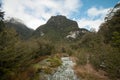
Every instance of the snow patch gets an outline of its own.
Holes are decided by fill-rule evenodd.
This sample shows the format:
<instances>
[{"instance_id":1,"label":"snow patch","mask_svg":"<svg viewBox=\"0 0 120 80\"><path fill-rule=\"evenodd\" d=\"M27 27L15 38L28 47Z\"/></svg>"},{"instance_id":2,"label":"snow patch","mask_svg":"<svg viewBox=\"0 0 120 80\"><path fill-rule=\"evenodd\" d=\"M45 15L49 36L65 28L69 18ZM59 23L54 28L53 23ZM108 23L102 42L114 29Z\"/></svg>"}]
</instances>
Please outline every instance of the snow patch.
<instances>
[{"instance_id":1,"label":"snow patch","mask_svg":"<svg viewBox=\"0 0 120 80\"><path fill-rule=\"evenodd\" d=\"M69 33L70 34L65 37L67 38L74 38L74 39L79 35L79 31L72 31Z\"/></svg>"}]
</instances>

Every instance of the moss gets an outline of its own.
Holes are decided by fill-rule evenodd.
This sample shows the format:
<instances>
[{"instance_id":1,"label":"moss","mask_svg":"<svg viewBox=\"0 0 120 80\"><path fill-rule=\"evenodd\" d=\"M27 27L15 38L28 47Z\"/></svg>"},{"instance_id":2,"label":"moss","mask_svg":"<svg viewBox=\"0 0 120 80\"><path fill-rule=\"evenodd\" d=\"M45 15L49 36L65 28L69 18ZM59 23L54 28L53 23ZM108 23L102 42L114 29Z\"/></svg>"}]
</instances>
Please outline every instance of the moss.
<instances>
[{"instance_id":1,"label":"moss","mask_svg":"<svg viewBox=\"0 0 120 80\"><path fill-rule=\"evenodd\" d=\"M62 62L60 58L58 57L52 56L54 57L50 57L38 63L33 65L33 67L36 73L39 72L43 72L47 74L51 74L54 70L56 68L62 64Z\"/></svg>"},{"instance_id":2,"label":"moss","mask_svg":"<svg viewBox=\"0 0 120 80\"><path fill-rule=\"evenodd\" d=\"M51 74L52 72L52 68L48 67L46 67L45 66L44 71L46 74Z\"/></svg>"},{"instance_id":3,"label":"moss","mask_svg":"<svg viewBox=\"0 0 120 80\"><path fill-rule=\"evenodd\" d=\"M52 59L52 57L47 60L48 61L50 62L50 65L49 66L53 68L55 68L61 65L62 63L61 59L57 57L53 57Z\"/></svg>"}]
</instances>

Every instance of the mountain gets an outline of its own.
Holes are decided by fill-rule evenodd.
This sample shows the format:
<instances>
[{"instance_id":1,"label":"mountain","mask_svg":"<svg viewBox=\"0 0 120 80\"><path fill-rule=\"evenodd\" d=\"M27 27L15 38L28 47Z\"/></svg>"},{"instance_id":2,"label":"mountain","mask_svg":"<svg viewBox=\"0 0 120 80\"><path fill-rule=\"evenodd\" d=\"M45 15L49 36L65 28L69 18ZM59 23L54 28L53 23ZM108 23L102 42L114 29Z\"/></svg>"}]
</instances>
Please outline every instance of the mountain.
<instances>
[{"instance_id":1,"label":"mountain","mask_svg":"<svg viewBox=\"0 0 120 80\"><path fill-rule=\"evenodd\" d=\"M111 8L105 18L105 21L109 20L113 19L112 18L119 9L120 11L120 2L118 2L112 9Z\"/></svg>"},{"instance_id":2,"label":"mountain","mask_svg":"<svg viewBox=\"0 0 120 80\"><path fill-rule=\"evenodd\" d=\"M47 22L47 23L39 27L34 31L33 36L38 37L45 38L49 39L47 38L54 40L62 40L60 39L64 40L62 39L73 38L73 39L77 38L77 36L81 35L79 34L83 34L89 31L85 29L80 29L78 26L77 22L66 18L67 17L60 15L56 15L58 16L52 16Z\"/></svg>"},{"instance_id":3,"label":"mountain","mask_svg":"<svg viewBox=\"0 0 120 80\"><path fill-rule=\"evenodd\" d=\"M119 47L120 47L120 3L116 4L112 10L108 15L107 19L100 27L100 31L99 29L98 33L103 35L105 39L105 41L103 42L109 43L114 46Z\"/></svg>"},{"instance_id":4,"label":"mountain","mask_svg":"<svg viewBox=\"0 0 120 80\"><path fill-rule=\"evenodd\" d=\"M5 24L7 28L14 28L19 35L22 39L26 39L30 38L34 30L33 30L29 28L23 23L19 20L14 18L12 18L10 19L5 21Z\"/></svg>"}]
</instances>

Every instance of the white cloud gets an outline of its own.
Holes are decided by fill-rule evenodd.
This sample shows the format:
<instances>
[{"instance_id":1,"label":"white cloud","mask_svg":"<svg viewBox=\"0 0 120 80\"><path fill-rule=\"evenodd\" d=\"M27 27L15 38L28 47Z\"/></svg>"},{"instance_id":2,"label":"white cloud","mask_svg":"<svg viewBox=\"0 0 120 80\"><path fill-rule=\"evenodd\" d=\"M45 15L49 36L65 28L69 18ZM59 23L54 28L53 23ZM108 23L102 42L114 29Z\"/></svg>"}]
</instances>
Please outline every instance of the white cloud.
<instances>
[{"instance_id":1,"label":"white cloud","mask_svg":"<svg viewBox=\"0 0 120 80\"><path fill-rule=\"evenodd\" d=\"M35 29L39 26L47 22L48 19L52 16L60 14L60 15L64 15L68 17L70 17L74 12L79 13L79 10L82 5L83 4L79 1L81 0L75 0L71 2L70 0L23 0L25 1L21 0L2 0L3 4L3 7L2 5L4 12L5 10L5 17L15 17L20 19L29 27ZM82 16L83 17L82 19L78 19L76 20L78 23L80 28L85 28L87 26L91 28L97 29L95 30L98 31L100 25L104 20L104 18L106 14L109 9L110 8L100 8L92 7L90 8L86 11L87 15L86 17ZM83 13L84 15L84 12Z\"/></svg>"},{"instance_id":2,"label":"white cloud","mask_svg":"<svg viewBox=\"0 0 120 80\"><path fill-rule=\"evenodd\" d=\"M102 8L99 8L93 7L87 10L87 17L85 17L81 19L77 19L78 24L80 28L85 28L89 29L89 31L91 27L92 28L94 28L97 32L99 29L100 24L104 22L104 17L105 17L107 13L110 8L104 8L106 9ZM89 27L89 28L88 28L88 27Z\"/></svg>"},{"instance_id":3,"label":"white cloud","mask_svg":"<svg viewBox=\"0 0 120 80\"><path fill-rule=\"evenodd\" d=\"M89 9L88 9L87 13L89 17L94 17L99 16L104 17L108 10L108 8L104 9L105 8L99 8L93 7Z\"/></svg>"},{"instance_id":4,"label":"white cloud","mask_svg":"<svg viewBox=\"0 0 120 80\"><path fill-rule=\"evenodd\" d=\"M93 28L97 31L98 31L100 24L104 21L100 19L93 20L91 19L82 18L84 19L81 19L77 21L80 28L85 28L89 29L89 31L92 27ZM90 28L88 28L88 27L89 27Z\"/></svg>"},{"instance_id":5,"label":"white cloud","mask_svg":"<svg viewBox=\"0 0 120 80\"><path fill-rule=\"evenodd\" d=\"M70 16L72 12L77 12L78 8L80 8L82 4L81 4L80 0L75 0L71 2L68 0L23 0L25 1L21 0L4 0L2 1L3 3L3 10L4 10L6 15L4 16L7 17L15 17L21 19L27 26L32 28L35 29L42 24L44 24L51 16L59 14L61 15Z\"/></svg>"}]
</instances>

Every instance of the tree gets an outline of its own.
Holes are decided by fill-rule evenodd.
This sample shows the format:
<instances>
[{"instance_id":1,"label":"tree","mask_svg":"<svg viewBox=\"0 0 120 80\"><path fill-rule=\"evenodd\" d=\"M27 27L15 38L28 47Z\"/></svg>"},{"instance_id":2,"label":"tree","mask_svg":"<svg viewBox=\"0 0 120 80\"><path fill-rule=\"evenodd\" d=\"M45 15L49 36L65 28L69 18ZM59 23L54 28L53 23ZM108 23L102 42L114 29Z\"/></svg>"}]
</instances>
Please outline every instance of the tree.
<instances>
[{"instance_id":1,"label":"tree","mask_svg":"<svg viewBox=\"0 0 120 80\"><path fill-rule=\"evenodd\" d=\"M4 17L4 13L1 9L1 3L0 6L0 33L2 31L5 26L3 21Z\"/></svg>"},{"instance_id":2,"label":"tree","mask_svg":"<svg viewBox=\"0 0 120 80\"><path fill-rule=\"evenodd\" d=\"M11 30L4 28L4 29L0 34L0 75L8 77L7 76L7 74L9 74L11 70L12 67L15 66L14 63L14 61L17 56L15 53L15 44L16 44L18 40L17 35L15 31L16 30L11 29ZM0 78L2 80L3 77Z\"/></svg>"},{"instance_id":3,"label":"tree","mask_svg":"<svg viewBox=\"0 0 120 80\"><path fill-rule=\"evenodd\" d=\"M112 44L115 48L116 47L120 49L120 33L118 32L113 32L112 40Z\"/></svg>"},{"instance_id":4,"label":"tree","mask_svg":"<svg viewBox=\"0 0 120 80\"><path fill-rule=\"evenodd\" d=\"M113 78L115 80L120 79L120 74L119 76L120 72L120 57L119 59L120 55L120 10L119 10L115 12L111 19L105 21L107 22L103 23L100 27L100 29L98 33L104 37L104 42L105 46L102 47L106 47L102 49L105 49L101 51L104 51L105 56L104 59L105 71L107 71L107 72L111 78Z\"/></svg>"},{"instance_id":5,"label":"tree","mask_svg":"<svg viewBox=\"0 0 120 80\"><path fill-rule=\"evenodd\" d=\"M4 19L4 11L3 13L0 9L0 20Z\"/></svg>"}]
</instances>

